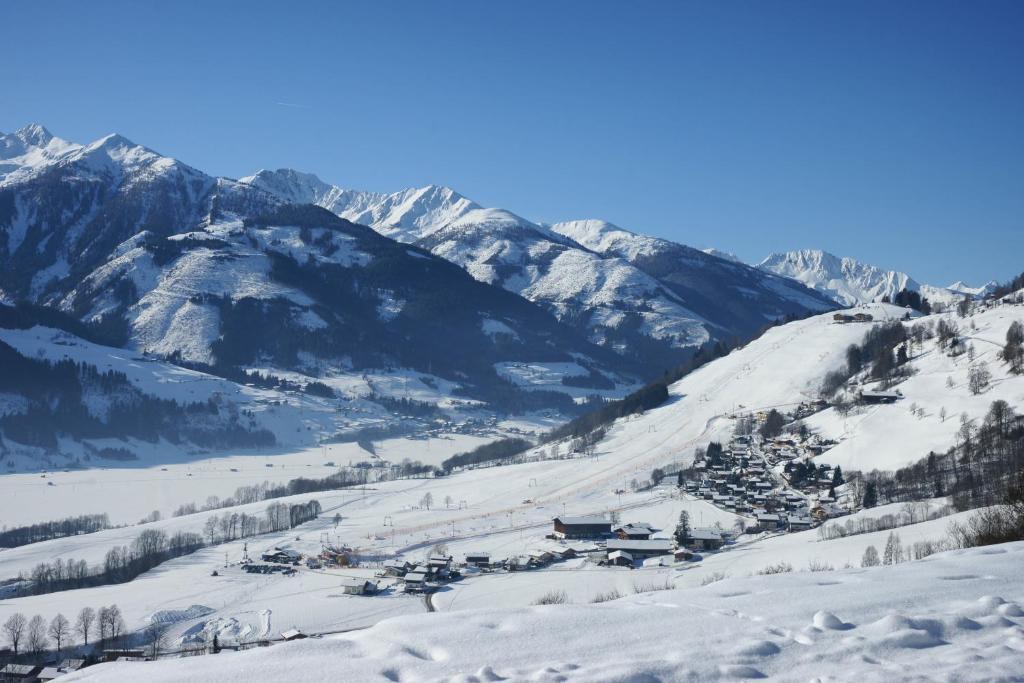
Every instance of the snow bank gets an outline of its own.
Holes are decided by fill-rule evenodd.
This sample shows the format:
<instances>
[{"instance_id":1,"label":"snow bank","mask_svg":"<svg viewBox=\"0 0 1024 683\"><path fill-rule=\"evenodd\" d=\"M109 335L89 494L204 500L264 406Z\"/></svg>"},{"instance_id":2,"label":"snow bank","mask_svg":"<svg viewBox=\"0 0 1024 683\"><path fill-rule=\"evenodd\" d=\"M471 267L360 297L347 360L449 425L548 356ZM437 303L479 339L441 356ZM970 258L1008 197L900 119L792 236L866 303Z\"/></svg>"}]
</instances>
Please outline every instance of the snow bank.
<instances>
[{"instance_id":1,"label":"snow bank","mask_svg":"<svg viewBox=\"0 0 1024 683\"><path fill-rule=\"evenodd\" d=\"M194 679L226 681L287 680L298 671L317 679L431 681L559 680L576 681L732 680L770 677L786 680L837 678L848 680L1018 680L1024 658L1024 577L1019 570L1024 556L1024 542L953 552L896 567L817 574L799 574L726 580L698 589L650 592L603 604L565 605L418 615L390 619L364 631L233 654L145 663L102 664L69 676L67 681L176 681Z\"/></svg>"}]
</instances>

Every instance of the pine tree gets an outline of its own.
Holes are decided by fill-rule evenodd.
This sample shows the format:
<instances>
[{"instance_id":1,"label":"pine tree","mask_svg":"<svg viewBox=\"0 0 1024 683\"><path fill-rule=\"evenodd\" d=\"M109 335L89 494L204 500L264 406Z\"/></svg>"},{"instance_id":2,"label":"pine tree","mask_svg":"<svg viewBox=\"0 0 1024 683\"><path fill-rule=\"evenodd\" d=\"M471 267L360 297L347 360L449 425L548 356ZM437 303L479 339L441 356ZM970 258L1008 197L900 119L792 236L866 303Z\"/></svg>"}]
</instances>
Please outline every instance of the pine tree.
<instances>
[{"instance_id":1,"label":"pine tree","mask_svg":"<svg viewBox=\"0 0 1024 683\"><path fill-rule=\"evenodd\" d=\"M845 483L841 467L837 465L834 470L833 474L832 483L833 487L839 486Z\"/></svg>"},{"instance_id":2,"label":"pine tree","mask_svg":"<svg viewBox=\"0 0 1024 683\"><path fill-rule=\"evenodd\" d=\"M886 544L883 555L882 563L885 565L892 565L900 563L903 559L903 552L899 536L894 532L890 532Z\"/></svg>"},{"instance_id":3,"label":"pine tree","mask_svg":"<svg viewBox=\"0 0 1024 683\"><path fill-rule=\"evenodd\" d=\"M685 546L689 541L691 537L691 532L688 512L686 510L682 510L679 516L679 520L675 530L674 536L675 540L679 546Z\"/></svg>"},{"instance_id":4,"label":"pine tree","mask_svg":"<svg viewBox=\"0 0 1024 683\"><path fill-rule=\"evenodd\" d=\"M878 501L877 496L877 490L874 482L868 482L865 487L863 502L863 508L872 508L876 506Z\"/></svg>"}]
</instances>

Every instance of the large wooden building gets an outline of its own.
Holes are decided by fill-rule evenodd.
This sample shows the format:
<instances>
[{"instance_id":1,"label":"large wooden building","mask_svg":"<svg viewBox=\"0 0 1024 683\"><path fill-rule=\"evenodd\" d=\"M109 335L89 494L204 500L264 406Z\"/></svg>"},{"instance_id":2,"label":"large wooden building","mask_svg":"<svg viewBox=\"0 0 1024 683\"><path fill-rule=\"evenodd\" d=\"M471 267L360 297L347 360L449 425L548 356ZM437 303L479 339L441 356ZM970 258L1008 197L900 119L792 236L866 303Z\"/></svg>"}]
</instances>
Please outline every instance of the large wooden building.
<instances>
[{"instance_id":1,"label":"large wooden building","mask_svg":"<svg viewBox=\"0 0 1024 683\"><path fill-rule=\"evenodd\" d=\"M600 538L611 534L611 522L603 517L599 516L587 516L585 517L562 517L553 519L554 534L559 537L569 539Z\"/></svg>"}]
</instances>

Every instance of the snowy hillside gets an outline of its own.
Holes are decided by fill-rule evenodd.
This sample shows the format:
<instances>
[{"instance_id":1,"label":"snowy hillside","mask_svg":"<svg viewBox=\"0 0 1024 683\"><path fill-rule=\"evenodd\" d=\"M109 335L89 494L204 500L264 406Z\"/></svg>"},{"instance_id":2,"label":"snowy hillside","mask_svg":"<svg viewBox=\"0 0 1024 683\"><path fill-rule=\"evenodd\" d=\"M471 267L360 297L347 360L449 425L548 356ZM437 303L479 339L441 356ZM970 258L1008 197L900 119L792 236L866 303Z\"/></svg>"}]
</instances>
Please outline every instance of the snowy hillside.
<instances>
[{"instance_id":1,"label":"snowy hillside","mask_svg":"<svg viewBox=\"0 0 1024 683\"><path fill-rule=\"evenodd\" d=\"M298 668L348 680L451 680L474 681L523 680L600 681L780 679L795 680L848 679L902 681L926 677L956 680L1010 680L1018 670L1024 648L1024 579L1019 570L1024 543L954 552L895 567L729 579L701 588L644 593L603 604L556 605L513 609L490 608L450 614L395 617L367 630L245 653L161 661L153 664L117 663L90 668L70 677L69 681L130 681L144 674L147 681L176 681L200 677L226 681L287 678Z\"/></svg>"},{"instance_id":2,"label":"snowy hillside","mask_svg":"<svg viewBox=\"0 0 1024 683\"><path fill-rule=\"evenodd\" d=\"M992 281L980 287L971 287L959 281L946 287L921 284L905 273L892 270L886 270L846 257L841 258L820 250L801 250L771 254L756 266L760 269L799 281L808 287L829 296L846 307L861 303L893 299L902 290L918 292L931 302L949 306L968 296L972 298L979 298L990 292L995 285Z\"/></svg>"}]
</instances>

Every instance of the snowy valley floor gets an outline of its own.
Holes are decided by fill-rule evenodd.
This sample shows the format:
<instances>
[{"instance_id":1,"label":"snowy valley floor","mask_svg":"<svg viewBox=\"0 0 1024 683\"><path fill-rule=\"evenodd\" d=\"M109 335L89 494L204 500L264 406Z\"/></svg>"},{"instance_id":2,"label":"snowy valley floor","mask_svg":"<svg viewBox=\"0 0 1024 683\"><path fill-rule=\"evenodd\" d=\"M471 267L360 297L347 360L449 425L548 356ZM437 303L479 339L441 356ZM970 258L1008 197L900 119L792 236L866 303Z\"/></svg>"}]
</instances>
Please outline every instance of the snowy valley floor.
<instances>
[{"instance_id":1,"label":"snowy valley floor","mask_svg":"<svg viewBox=\"0 0 1024 683\"><path fill-rule=\"evenodd\" d=\"M484 609L397 617L362 631L246 652L146 663L117 663L89 667L66 681L150 681L215 680L221 682L293 679L361 681L662 681L747 679L869 681L933 680L1024 681L1024 546L1023 542L944 553L898 566L726 579L703 587L642 593L608 603Z\"/></svg>"}]
</instances>

